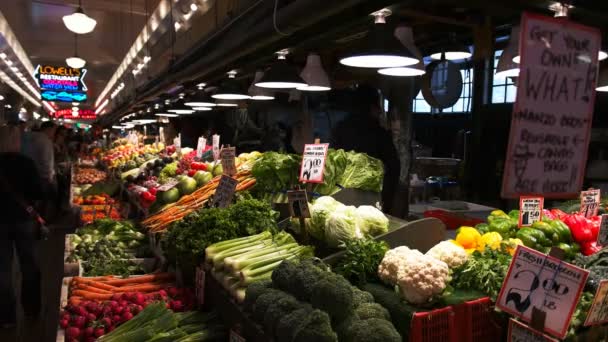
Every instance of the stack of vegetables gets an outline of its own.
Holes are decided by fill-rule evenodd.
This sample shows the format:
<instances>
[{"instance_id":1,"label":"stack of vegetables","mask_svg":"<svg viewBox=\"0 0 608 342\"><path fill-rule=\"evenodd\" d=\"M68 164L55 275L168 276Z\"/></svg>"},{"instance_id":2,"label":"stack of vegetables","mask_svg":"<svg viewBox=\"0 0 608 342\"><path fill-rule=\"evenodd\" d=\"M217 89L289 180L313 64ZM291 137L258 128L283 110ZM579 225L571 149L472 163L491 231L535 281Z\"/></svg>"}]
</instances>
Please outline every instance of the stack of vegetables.
<instances>
[{"instance_id":1,"label":"stack of vegetables","mask_svg":"<svg viewBox=\"0 0 608 342\"><path fill-rule=\"evenodd\" d=\"M216 243L206 248L205 253L206 265L216 280L240 302L244 300L246 287L255 282L270 279L273 270L284 260L294 260L313 257L314 253L312 247L299 245L289 233L279 232L273 236L271 232L267 231L255 235Z\"/></svg>"},{"instance_id":2,"label":"stack of vegetables","mask_svg":"<svg viewBox=\"0 0 608 342\"><path fill-rule=\"evenodd\" d=\"M320 241L325 243L328 247L335 248L349 241L362 238L365 236L377 236L387 232L389 227L389 220L381 211L374 207L366 205L357 207L351 206L347 206L337 201L333 197L327 196L323 196L316 200L313 204L309 204L309 210L312 218L305 220L305 228L310 236ZM300 222L295 218L292 222L292 228L296 231L300 231Z\"/></svg>"},{"instance_id":3,"label":"stack of vegetables","mask_svg":"<svg viewBox=\"0 0 608 342\"><path fill-rule=\"evenodd\" d=\"M256 282L247 288L244 305L246 310L252 314L252 318L261 325L268 336L272 336L276 342L291 341L297 342L314 341L320 342L347 341L401 341L401 337L392 324L388 312L380 305L375 303L371 295L354 287L344 278L307 259L299 262L283 261L273 272L271 281Z\"/></svg>"},{"instance_id":4,"label":"stack of vegetables","mask_svg":"<svg viewBox=\"0 0 608 342\"><path fill-rule=\"evenodd\" d=\"M127 275L141 273L141 270L132 262L128 260L145 253L145 235L137 231L131 222L127 221L117 221L110 219L95 220L92 224L78 229L76 233L69 236L70 246L72 250L66 261L71 262L79 260L84 269L84 275L89 276L98 276L110 274Z\"/></svg>"},{"instance_id":5,"label":"stack of vegetables","mask_svg":"<svg viewBox=\"0 0 608 342\"><path fill-rule=\"evenodd\" d=\"M597 238L600 230L601 216L592 216L590 219L578 213L568 214L558 209L552 209L551 211L545 210L543 214L543 221L545 216L550 219L563 221L569 228L573 239L580 247L581 253L586 256L593 254L599 251L602 247L597 245Z\"/></svg>"}]
</instances>

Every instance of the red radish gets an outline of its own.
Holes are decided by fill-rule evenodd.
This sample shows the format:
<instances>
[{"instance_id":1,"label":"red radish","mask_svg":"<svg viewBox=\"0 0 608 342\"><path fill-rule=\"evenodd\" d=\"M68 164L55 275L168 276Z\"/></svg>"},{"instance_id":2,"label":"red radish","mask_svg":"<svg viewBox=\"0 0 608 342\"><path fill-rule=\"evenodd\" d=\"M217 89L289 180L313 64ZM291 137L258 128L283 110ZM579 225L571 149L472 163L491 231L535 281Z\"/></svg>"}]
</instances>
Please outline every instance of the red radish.
<instances>
[{"instance_id":1,"label":"red radish","mask_svg":"<svg viewBox=\"0 0 608 342\"><path fill-rule=\"evenodd\" d=\"M169 287L166 292L167 292L170 297L175 298L177 296L178 292L176 288L174 287Z\"/></svg>"},{"instance_id":2,"label":"red radish","mask_svg":"<svg viewBox=\"0 0 608 342\"><path fill-rule=\"evenodd\" d=\"M106 330L108 332L110 332L114 330L115 328L115 326L113 325L111 325L107 327Z\"/></svg>"},{"instance_id":3,"label":"red radish","mask_svg":"<svg viewBox=\"0 0 608 342\"><path fill-rule=\"evenodd\" d=\"M68 338L77 339L80 335L80 329L76 327L68 327L70 328L66 329L66 335Z\"/></svg>"},{"instance_id":4,"label":"red radish","mask_svg":"<svg viewBox=\"0 0 608 342\"><path fill-rule=\"evenodd\" d=\"M102 313L105 315L112 312L112 307L108 306L105 306L103 309Z\"/></svg>"},{"instance_id":5,"label":"red radish","mask_svg":"<svg viewBox=\"0 0 608 342\"><path fill-rule=\"evenodd\" d=\"M145 296L141 293L137 293L134 295L134 299L133 302L139 305L142 305L145 301Z\"/></svg>"},{"instance_id":6,"label":"red radish","mask_svg":"<svg viewBox=\"0 0 608 342\"><path fill-rule=\"evenodd\" d=\"M125 307L129 304L128 301L123 299L124 300L119 301L119 306L124 307Z\"/></svg>"},{"instance_id":7,"label":"red radish","mask_svg":"<svg viewBox=\"0 0 608 342\"><path fill-rule=\"evenodd\" d=\"M86 317L88 313L86 309L84 308L86 307L80 306L77 309L78 312L77 313L81 316Z\"/></svg>"},{"instance_id":8,"label":"red radish","mask_svg":"<svg viewBox=\"0 0 608 342\"><path fill-rule=\"evenodd\" d=\"M87 318L86 316L88 322L92 322L96 320L97 316L91 313L87 314Z\"/></svg>"},{"instance_id":9,"label":"red radish","mask_svg":"<svg viewBox=\"0 0 608 342\"><path fill-rule=\"evenodd\" d=\"M114 314L118 315L122 313L124 311L124 307L122 306L118 306L114 308L112 309L114 310L112 310Z\"/></svg>"},{"instance_id":10,"label":"red radish","mask_svg":"<svg viewBox=\"0 0 608 342\"><path fill-rule=\"evenodd\" d=\"M171 304L171 308L175 311L181 311L183 309L183 305L181 301L177 300L175 300L170 302Z\"/></svg>"},{"instance_id":11,"label":"red radish","mask_svg":"<svg viewBox=\"0 0 608 342\"><path fill-rule=\"evenodd\" d=\"M165 298L163 297L167 297L167 293L166 291L161 289L161 290L158 291L158 293L161 297Z\"/></svg>"},{"instance_id":12,"label":"red radish","mask_svg":"<svg viewBox=\"0 0 608 342\"><path fill-rule=\"evenodd\" d=\"M85 342L94 342L96 341L96 337L94 336L89 336L85 338Z\"/></svg>"},{"instance_id":13,"label":"red radish","mask_svg":"<svg viewBox=\"0 0 608 342\"><path fill-rule=\"evenodd\" d=\"M84 336L93 336L94 331L93 327L87 327L84 331Z\"/></svg>"},{"instance_id":14,"label":"red radish","mask_svg":"<svg viewBox=\"0 0 608 342\"><path fill-rule=\"evenodd\" d=\"M69 324L69 320L63 319L61 320L60 320L59 324L61 328L65 329L67 328Z\"/></svg>"},{"instance_id":15,"label":"red radish","mask_svg":"<svg viewBox=\"0 0 608 342\"><path fill-rule=\"evenodd\" d=\"M120 301L122 296L121 295L121 294L116 293L112 296L112 300L117 302Z\"/></svg>"},{"instance_id":16,"label":"red radish","mask_svg":"<svg viewBox=\"0 0 608 342\"><path fill-rule=\"evenodd\" d=\"M64 320L70 321L71 317L70 314L66 313L63 315L62 315L61 319Z\"/></svg>"},{"instance_id":17,"label":"red radish","mask_svg":"<svg viewBox=\"0 0 608 342\"><path fill-rule=\"evenodd\" d=\"M102 328L98 328L94 330L94 335L95 337L99 337L105 334L105 330Z\"/></svg>"},{"instance_id":18,"label":"red radish","mask_svg":"<svg viewBox=\"0 0 608 342\"><path fill-rule=\"evenodd\" d=\"M119 305L118 301L113 300L109 302L110 306L111 307L113 308L119 306Z\"/></svg>"},{"instance_id":19,"label":"red radish","mask_svg":"<svg viewBox=\"0 0 608 342\"><path fill-rule=\"evenodd\" d=\"M122 316L122 321L125 322L133 318L133 314L131 314L131 313L127 311L128 312L124 312Z\"/></svg>"},{"instance_id":20,"label":"red radish","mask_svg":"<svg viewBox=\"0 0 608 342\"><path fill-rule=\"evenodd\" d=\"M73 325L78 328L82 328L85 326L86 322L86 318L82 316L76 316L74 320L73 321Z\"/></svg>"},{"instance_id":21,"label":"red radish","mask_svg":"<svg viewBox=\"0 0 608 342\"><path fill-rule=\"evenodd\" d=\"M104 317L101 321L103 325L107 328L111 326L112 324L112 320L108 317Z\"/></svg>"},{"instance_id":22,"label":"red radish","mask_svg":"<svg viewBox=\"0 0 608 342\"><path fill-rule=\"evenodd\" d=\"M112 321L115 323L117 323L121 322L121 317L119 315L115 315L112 317Z\"/></svg>"}]
</instances>

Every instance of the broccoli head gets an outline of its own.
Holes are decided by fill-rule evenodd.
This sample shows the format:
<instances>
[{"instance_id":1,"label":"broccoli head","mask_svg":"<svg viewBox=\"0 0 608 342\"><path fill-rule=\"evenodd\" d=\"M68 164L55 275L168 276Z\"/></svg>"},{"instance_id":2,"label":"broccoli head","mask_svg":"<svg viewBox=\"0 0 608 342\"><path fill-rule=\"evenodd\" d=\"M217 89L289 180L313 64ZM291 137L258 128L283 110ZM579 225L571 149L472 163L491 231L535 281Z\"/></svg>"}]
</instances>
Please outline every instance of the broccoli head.
<instances>
[{"instance_id":1,"label":"broccoli head","mask_svg":"<svg viewBox=\"0 0 608 342\"><path fill-rule=\"evenodd\" d=\"M259 295L253 306L253 316L255 320L259 323L263 323L264 317L267 310L271 304L279 300L288 296L285 292L275 289L269 288L266 291Z\"/></svg>"},{"instance_id":2,"label":"broccoli head","mask_svg":"<svg viewBox=\"0 0 608 342\"><path fill-rule=\"evenodd\" d=\"M301 261L296 267L296 271L293 275L290 281L290 285L288 291L299 299L306 302L310 302L312 295L314 285L320 280L326 277L326 275L331 273L327 272L316 266L312 260L307 259Z\"/></svg>"},{"instance_id":3,"label":"broccoli head","mask_svg":"<svg viewBox=\"0 0 608 342\"><path fill-rule=\"evenodd\" d=\"M264 328L269 336L274 336L274 331L275 333L277 323L279 319L302 307L302 304L296 298L292 296L287 294L286 296L275 301L268 307L263 318Z\"/></svg>"},{"instance_id":4,"label":"broccoli head","mask_svg":"<svg viewBox=\"0 0 608 342\"><path fill-rule=\"evenodd\" d=\"M272 272L271 278L274 286L281 290L289 292L291 282L293 277L296 272L296 263L288 260L283 260Z\"/></svg>"},{"instance_id":5,"label":"broccoli head","mask_svg":"<svg viewBox=\"0 0 608 342\"><path fill-rule=\"evenodd\" d=\"M255 282L248 286L246 290L245 300L243 304L246 311L252 311L255 302L260 295L265 292L271 287L272 283L270 280L264 280Z\"/></svg>"},{"instance_id":6,"label":"broccoli head","mask_svg":"<svg viewBox=\"0 0 608 342\"><path fill-rule=\"evenodd\" d=\"M275 337L277 342L292 342L297 332L305 325L310 314L314 310L309 305L305 305L300 308L280 318L276 326L275 333Z\"/></svg>"},{"instance_id":7,"label":"broccoli head","mask_svg":"<svg viewBox=\"0 0 608 342\"><path fill-rule=\"evenodd\" d=\"M364 303L355 308L355 312L360 319L364 320L372 318L376 318L388 320L390 321L391 318L389 312L381 305L377 303Z\"/></svg>"},{"instance_id":8,"label":"broccoli head","mask_svg":"<svg viewBox=\"0 0 608 342\"><path fill-rule=\"evenodd\" d=\"M353 288L347 280L341 276L329 273L324 278L319 281L312 287L313 292L311 302L312 306L328 313L336 326L338 324L343 320L354 310L353 301Z\"/></svg>"},{"instance_id":9,"label":"broccoli head","mask_svg":"<svg viewBox=\"0 0 608 342\"><path fill-rule=\"evenodd\" d=\"M338 340L336 333L332 330L330 318L326 313L320 310L314 310L308 315L306 324L296 333L293 342L308 342L312 341L319 342L337 342Z\"/></svg>"},{"instance_id":10,"label":"broccoli head","mask_svg":"<svg viewBox=\"0 0 608 342\"><path fill-rule=\"evenodd\" d=\"M353 305L355 308L360 306L361 304L366 303L374 303L374 299L373 295L368 292L364 291L361 290L355 287L353 287Z\"/></svg>"},{"instance_id":11,"label":"broccoli head","mask_svg":"<svg viewBox=\"0 0 608 342\"><path fill-rule=\"evenodd\" d=\"M399 342L403 340L394 327L391 322L384 319L371 318L366 320L357 320L351 326L347 336L348 337L347 342Z\"/></svg>"},{"instance_id":12,"label":"broccoli head","mask_svg":"<svg viewBox=\"0 0 608 342\"><path fill-rule=\"evenodd\" d=\"M355 321L359 320L359 318L356 313L351 313L350 315L346 317L343 321L336 325L334 325L334 329L336 332L338 336L340 341L346 341L350 340L350 338L349 334L351 326L353 325Z\"/></svg>"}]
</instances>

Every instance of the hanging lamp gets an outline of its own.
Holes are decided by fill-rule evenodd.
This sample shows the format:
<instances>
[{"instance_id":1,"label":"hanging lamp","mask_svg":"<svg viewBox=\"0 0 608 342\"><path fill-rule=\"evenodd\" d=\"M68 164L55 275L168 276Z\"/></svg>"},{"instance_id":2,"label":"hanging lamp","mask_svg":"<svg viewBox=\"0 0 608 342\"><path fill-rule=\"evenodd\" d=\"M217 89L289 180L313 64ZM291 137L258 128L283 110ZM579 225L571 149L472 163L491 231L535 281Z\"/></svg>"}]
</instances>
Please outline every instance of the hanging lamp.
<instances>
[{"instance_id":1,"label":"hanging lamp","mask_svg":"<svg viewBox=\"0 0 608 342\"><path fill-rule=\"evenodd\" d=\"M74 68L78 69L82 68L86 65L86 61L78 56L77 47L77 36L75 33L74 38L74 48L75 52L73 57L70 57L66 58L66 64L72 68Z\"/></svg>"},{"instance_id":2,"label":"hanging lamp","mask_svg":"<svg viewBox=\"0 0 608 342\"><path fill-rule=\"evenodd\" d=\"M444 60L460 60L472 57L472 55L468 47L462 43L458 42L454 33L450 33L449 38L448 44L439 51L432 54L429 56L433 59L438 60L446 59Z\"/></svg>"},{"instance_id":3,"label":"hanging lamp","mask_svg":"<svg viewBox=\"0 0 608 342\"><path fill-rule=\"evenodd\" d=\"M186 106L193 107L212 107L216 106L215 100L204 91L204 84L203 86L199 86L203 84L202 82L198 87L199 91L194 97L190 98L184 103Z\"/></svg>"},{"instance_id":4,"label":"hanging lamp","mask_svg":"<svg viewBox=\"0 0 608 342\"><path fill-rule=\"evenodd\" d=\"M97 22L93 19L85 14L82 8L81 0L79 0L79 5L76 11L69 15L63 16L62 20L67 29L77 34L85 34L89 33L93 31L95 27Z\"/></svg>"},{"instance_id":5,"label":"hanging lamp","mask_svg":"<svg viewBox=\"0 0 608 342\"><path fill-rule=\"evenodd\" d=\"M264 72L262 71L256 71L253 82L248 89L248 94L250 95L250 99L258 101L262 100L271 100L275 99L274 95L266 89L256 86L256 82L257 83L263 78Z\"/></svg>"},{"instance_id":6,"label":"hanging lamp","mask_svg":"<svg viewBox=\"0 0 608 342\"><path fill-rule=\"evenodd\" d=\"M603 70L601 67L600 71L597 84L596 91L603 92L608 92L608 67L604 67Z\"/></svg>"},{"instance_id":7,"label":"hanging lamp","mask_svg":"<svg viewBox=\"0 0 608 342\"><path fill-rule=\"evenodd\" d=\"M236 78L237 71L233 70L228 72L228 79L221 84L218 91L211 97L213 98L223 100L245 100L250 98L250 96L246 94L241 90Z\"/></svg>"},{"instance_id":8,"label":"hanging lamp","mask_svg":"<svg viewBox=\"0 0 608 342\"><path fill-rule=\"evenodd\" d=\"M300 77L296 71L296 69L287 62L286 57L288 50L282 50L277 52L278 60L266 71L261 79L257 83L253 83L258 87L272 89L291 89L305 86L307 85L304 80Z\"/></svg>"},{"instance_id":9,"label":"hanging lamp","mask_svg":"<svg viewBox=\"0 0 608 342\"><path fill-rule=\"evenodd\" d=\"M371 14L374 16L374 24L365 39L364 45L357 53L341 59L340 63L347 66L366 68L388 68L414 65L420 61L395 38L393 33L386 23L386 18L393 13L389 9L384 9Z\"/></svg>"},{"instance_id":10,"label":"hanging lamp","mask_svg":"<svg viewBox=\"0 0 608 342\"><path fill-rule=\"evenodd\" d=\"M166 111L177 114L191 114L195 112L192 108L185 105L183 100L178 100L172 107Z\"/></svg>"},{"instance_id":11,"label":"hanging lamp","mask_svg":"<svg viewBox=\"0 0 608 342\"><path fill-rule=\"evenodd\" d=\"M514 60L514 56L515 57L519 55L519 40L520 30L518 25L512 27L510 37L507 46L503 51L498 61L496 69L496 76L501 77L519 77L520 68Z\"/></svg>"},{"instance_id":12,"label":"hanging lamp","mask_svg":"<svg viewBox=\"0 0 608 342\"><path fill-rule=\"evenodd\" d=\"M379 69L378 73L385 75L392 76L406 77L413 76L419 76L425 74L426 72L422 56L422 54L415 44L411 27L400 25L395 30L394 35L406 49L412 53L420 61L414 65L410 66L390 68Z\"/></svg>"},{"instance_id":13,"label":"hanging lamp","mask_svg":"<svg viewBox=\"0 0 608 342\"><path fill-rule=\"evenodd\" d=\"M307 57L306 65L300 74L301 78L308 84L305 86L298 87L295 89L302 91L327 91L331 90L331 87L329 78L323 67L320 56L314 53L310 53Z\"/></svg>"},{"instance_id":14,"label":"hanging lamp","mask_svg":"<svg viewBox=\"0 0 608 342\"><path fill-rule=\"evenodd\" d=\"M177 117L180 115L173 113L155 113L155 116L164 117Z\"/></svg>"}]
</instances>

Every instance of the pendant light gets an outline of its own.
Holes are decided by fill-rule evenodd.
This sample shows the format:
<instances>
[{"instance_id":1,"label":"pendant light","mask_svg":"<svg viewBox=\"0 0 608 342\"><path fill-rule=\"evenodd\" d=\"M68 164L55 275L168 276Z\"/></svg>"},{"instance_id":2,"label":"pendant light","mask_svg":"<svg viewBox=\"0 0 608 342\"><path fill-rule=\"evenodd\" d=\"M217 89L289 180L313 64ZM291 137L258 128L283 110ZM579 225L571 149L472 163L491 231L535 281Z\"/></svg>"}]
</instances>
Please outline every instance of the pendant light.
<instances>
[{"instance_id":1,"label":"pendant light","mask_svg":"<svg viewBox=\"0 0 608 342\"><path fill-rule=\"evenodd\" d=\"M77 47L77 36L75 33L74 38L74 48L75 52L73 57L66 58L66 64L72 68L74 68L78 69L82 68L86 65L86 61L78 56Z\"/></svg>"},{"instance_id":2,"label":"pendant light","mask_svg":"<svg viewBox=\"0 0 608 342\"><path fill-rule=\"evenodd\" d=\"M294 67L287 63L286 56L289 52L286 50L282 50L278 52L277 51L278 59L264 74L261 80L260 80L254 85L262 88L275 89L291 89L306 86L305 81L299 76Z\"/></svg>"},{"instance_id":3,"label":"pendant light","mask_svg":"<svg viewBox=\"0 0 608 342\"><path fill-rule=\"evenodd\" d=\"M308 55L305 67L300 74L301 78L308 84L305 86L298 87L295 89L302 91L327 91L331 90L330 80L322 65L321 59L318 54L312 53Z\"/></svg>"},{"instance_id":4,"label":"pendant light","mask_svg":"<svg viewBox=\"0 0 608 342\"><path fill-rule=\"evenodd\" d=\"M600 69L600 71L596 89L596 91L603 92L608 92L608 67L604 67L603 69Z\"/></svg>"},{"instance_id":5,"label":"pendant light","mask_svg":"<svg viewBox=\"0 0 608 342\"><path fill-rule=\"evenodd\" d=\"M213 110L212 108L208 107L193 107L192 109L195 111L209 111Z\"/></svg>"},{"instance_id":6,"label":"pendant light","mask_svg":"<svg viewBox=\"0 0 608 342\"><path fill-rule=\"evenodd\" d=\"M216 105L219 107L238 107L238 104L234 102L231 102L223 100L221 101L216 102Z\"/></svg>"},{"instance_id":7,"label":"pendant light","mask_svg":"<svg viewBox=\"0 0 608 342\"><path fill-rule=\"evenodd\" d=\"M180 116L178 114L170 113L155 113L155 116L164 117L176 117Z\"/></svg>"},{"instance_id":8,"label":"pendant light","mask_svg":"<svg viewBox=\"0 0 608 342\"><path fill-rule=\"evenodd\" d=\"M426 73L424 64L422 54L415 44L411 27L400 25L395 30L394 35L401 43L409 51L420 61L412 66L389 68L379 69L378 73L385 75L392 76L406 77L415 76L420 76Z\"/></svg>"},{"instance_id":9,"label":"pendant light","mask_svg":"<svg viewBox=\"0 0 608 342\"><path fill-rule=\"evenodd\" d=\"M184 103L186 106L193 107L212 107L216 106L215 100L204 91L204 86L200 86L204 83L202 83L198 85L199 92L193 97L188 99L188 101Z\"/></svg>"},{"instance_id":10,"label":"pendant light","mask_svg":"<svg viewBox=\"0 0 608 342\"><path fill-rule=\"evenodd\" d=\"M245 100L250 98L250 96L242 92L236 78L237 71L231 70L233 71L228 72L228 80L224 81L219 88L218 92L213 95L212 94L212 98L224 100Z\"/></svg>"},{"instance_id":11,"label":"pendant light","mask_svg":"<svg viewBox=\"0 0 608 342\"><path fill-rule=\"evenodd\" d=\"M496 76L501 77L518 77L520 69L516 62L514 61L514 57L518 56L519 52L519 42L520 30L518 25L512 27L510 37L507 46L503 51L499 59L496 69Z\"/></svg>"},{"instance_id":12,"label":"pendant light","mask_svg":"<svg viewBox=\"0 0 608 342\"><path fill-rule=\"evenodd\" d=\"M275 99L274 95L266 89L256 86L256 82L257 83L263 78L264 72L262 71L256 71L253 82L248 89L248 92L251 97L249 99L258 101L263 100L271 100Z\"/></svg>"},{"instance_id":13,"label":"pendant light","mask_svg":"<svg viewBox=\"0 0 608 342\"><path fill-rule=\"evenodd\" d=\"M457 41L454 33L449 34L449 41L447 45L439 51L432 54L429 56L433 59L438 60L446 59L444 60L460 60L472 57L472 55L468 47L465 45Z\"/></svg>"},{"instance_id":14,"label":"pendant light","mask_svg":"<svg viewBox=\"0 0 608 342\"><path fill-rule=\"evenodd\" d=\"M374 23L367 36L364 43L364 47L356 53L340 60L340 63L347 66L366 68L388 68L414 65L420 61L395 38L393 33L386 23L386 19L392 12L387 9L372 13L375 19Z\"/></svg>"},{"instance_id":15,"label":"pendant light","mask_svg":"<svg viewBox=\"0 0 608 342\"><path fill-rule=\"evenodd\" d=\"M65 26L69 30L77 34L84 34L89 33L93 31L95 27L97 22L93 19L86 15L82 9L81 0L79 0L79 6L73 14L67 15L62 18Z\"/></svg>"},{"instance_id":16,"label":"pendant light","mask_svg":"<svg viewBox=\"0 0 608 342\"><path fill-rule=\"evenodd\" d=\"M168 108L168 112L178 114L191 114L195 112L192 108L185 105L183 100L178 100L169 110Z\"/></svg>"}]
</instances>

